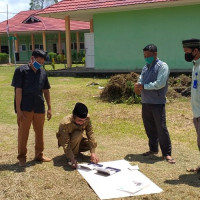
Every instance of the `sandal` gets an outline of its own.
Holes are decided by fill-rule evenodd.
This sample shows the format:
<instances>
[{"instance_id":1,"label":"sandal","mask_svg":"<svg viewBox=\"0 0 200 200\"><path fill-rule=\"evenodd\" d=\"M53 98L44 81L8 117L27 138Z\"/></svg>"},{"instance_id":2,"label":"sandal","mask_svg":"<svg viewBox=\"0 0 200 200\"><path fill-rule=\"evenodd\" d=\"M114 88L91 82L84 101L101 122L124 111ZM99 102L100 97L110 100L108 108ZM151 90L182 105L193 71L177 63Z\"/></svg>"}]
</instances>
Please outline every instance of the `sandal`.
<instances>
[{"instance_id":1,"label":"sandal","mask_svg":"<svg viewBox=\"0 0 200 200\"><path fill-rule=\"evenodd\" d=\"M158 154L158 152L149 151L142 154L144 156L148 156Z\"/></svg>"},{"instance_id":2,"label":"sandal","mask_svg":"<svg viewBox=\"0 0 200 200\"><path fill-rule=\"evenodd\" d=\"M196 167L198 168L194 168L186 169L187 172L195 172L200 173L200 167Z\"/></svg>"},{"instance_id":3,"label":"sandal","mask_svg":"<svg viewBox=\"0 0 200 200\"><path fill-rule=\"evenodd\" d=\"M167 162L171 164L175 164L176 163L175 159L173 159L170 155L170 159L168 156L163 157L165 158Z\"/></svg>"}]
</instances>

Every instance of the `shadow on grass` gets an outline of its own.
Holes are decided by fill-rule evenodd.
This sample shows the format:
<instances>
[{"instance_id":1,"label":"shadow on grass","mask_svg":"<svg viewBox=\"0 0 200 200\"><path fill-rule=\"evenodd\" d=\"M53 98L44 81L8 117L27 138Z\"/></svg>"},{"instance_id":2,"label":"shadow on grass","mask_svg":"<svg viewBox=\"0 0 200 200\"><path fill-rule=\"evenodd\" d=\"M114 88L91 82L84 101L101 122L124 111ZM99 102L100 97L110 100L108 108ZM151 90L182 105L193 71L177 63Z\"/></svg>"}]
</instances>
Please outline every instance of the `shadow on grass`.
<instances>
[{"instance_id":1,"label":"shadow on grass","mask_svg":"<svg viewBox=\"0 0 200 200\"><path fill-rule=\"evenodd\" d=\"M200 187L200 174L194 173L192 174L183 174L179 176L179 179L175 180L166 180L165 183L175 185L185 184L195 187Z\"/></svg>"},{"instance_id":2,"label":"shadow on grass","mask_svg":"<svg viewBox=\"0 0 200 200\"><path fill-rule=\"evenodd\" d=\"M37 164L39 164L39 163L33 160L31 161L26 162L26 166L22 167L20 167L18 162L14 164L0 164L0 171L12 171L18 173L25 172L26 170L26 168L33 166Z\"/></svg>"},{"instance_id":3,"label":"shadow on grass","mask_svg":"<svg viewBox=\"0 0 200 200\"><path fill-rule=\"evenodd\" d=\"M164 158L153 155L149 156L144 156L141 154L128 154L123 158L128 161L133 162L135 161L136 162L144 163L153 164L160 161L163 161L163 159Z\"/></svg>"},{"instance_id":4,"label":"shadow on grass","mask_svg":"<svg viewBox=\"0 0 200 200\"><path fill-rule=\"evenodd\" d=\"M66 171L71 171L75 170L73 169L69 166L67 162L68 162L65 154L59 156L57 156L53 158L53 160L54 166L59 167L64 167L62 168ZM79 154L81 155L77 158L78 163L85 162L90 162L90 156L87 156L83 154Z\"/></svg>"}]
</instances>

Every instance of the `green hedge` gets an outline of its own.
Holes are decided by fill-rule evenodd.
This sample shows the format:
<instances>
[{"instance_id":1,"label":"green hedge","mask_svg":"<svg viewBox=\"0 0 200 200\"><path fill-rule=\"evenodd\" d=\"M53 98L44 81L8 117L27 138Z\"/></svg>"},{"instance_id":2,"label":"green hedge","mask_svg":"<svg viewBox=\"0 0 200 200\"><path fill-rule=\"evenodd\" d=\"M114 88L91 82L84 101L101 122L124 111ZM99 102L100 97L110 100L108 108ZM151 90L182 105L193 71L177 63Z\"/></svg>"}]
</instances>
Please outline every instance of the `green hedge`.
<instances>
[{"instance_id":1,"label":"green hedge","mask_svg":"<svg viewBox=\"0 0 200 200\"><path fill-rule=\"evenodd\" d=\"M0 64L4 64L9 62L9 55L6 53L0 53Z\"/></svg>"},{"instance_id":2,"label":"green hedge","mask_svg":"<svg viewBox=\"0 0 200 200\"><path fill-rule=\"evenodd\" d=\"M52 62L52 58L54 58L54 62L56 60L57 54L53 52L49 52L48 54L49 58L49 61Z\"/></svg>"},{"instance_id":3,"label":"green hedge","mask_svg":"<svg viewBox=\"0 0 200 200\"><path fill-rule=\"evenodd\" d=\"M52 59L54 58L54 65L55 63L59 64L62 63L66 63L66 61L67 63L66 58L64 54L57 54L53 52L49 52L48 55L48 59L46 60L52 63ZM72 63L77 64L85 63L85 52L83 51L79 52L81 53L73 52L72 53Z\"/></svg>"},{"instance_id":4,"label":"green hedge","mask_svg":"<svg viewBox=\"0 0 200 200\"><path fill-rule=\"evenodd\" d=\"M76 64L80 64L83 63L84 65L85 61L85 52L84 51L80 51L80 53L74 52L72 54L72 63Z\"/></svg>"}]
</instances>

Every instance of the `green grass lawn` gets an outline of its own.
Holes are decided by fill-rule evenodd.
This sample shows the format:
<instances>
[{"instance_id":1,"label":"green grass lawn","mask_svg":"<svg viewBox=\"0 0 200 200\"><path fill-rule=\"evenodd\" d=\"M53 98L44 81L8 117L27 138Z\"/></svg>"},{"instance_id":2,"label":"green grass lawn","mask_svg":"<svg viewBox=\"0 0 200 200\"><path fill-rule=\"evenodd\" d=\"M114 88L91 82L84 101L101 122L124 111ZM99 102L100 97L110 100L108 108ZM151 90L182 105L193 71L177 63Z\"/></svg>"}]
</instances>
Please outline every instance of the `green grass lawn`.
<instances>
[{"instance_id":1,"label":"green grass lawn","mask_svg":"<svg viewBox=\"0 0 200 200\"><path fill-rule=\"evenodd\" d=\"M55 70L66 69L67 68L67 64L55 64L55 69L53 69L52 65L48 64L49 65L45 65L45 69L48 70ZM72 68L77 67L84 67L84 64L72 64Z\"/></svg>"},{"instance_id":2,"label":"green grass lawn","mask_svg":"<svg viewBox=\"0 0 200 200\"><path fill-rule=\"evenodd\" d=\"M86 199L98 199L96 195L77 171L71 171L66 164L66 160L62 149L57 149L57 141L55 135L60 121L65 115L70 114L76 102L83 102L88 106L98 144L97 153L102 161L126 159L132 164L138 164L143 173L165 191L159 194L131 197L125 199L169 199L200 199L200 193L199 189L200 185L199 175L194 174L190 174L185 171L186 167L194 167L200 163L199 155L196 142L196 135L192 121L192 115L189 98L183 98L170 102L166 105L167 119L167 123L172 142L173 155L177 161L176 165L171 165L162 160L160 156L151 158L145 158L139 155L148 150L147 139L144 129L141 117L141 105L137 105L115 104L103 102L99 99L100 91L97 86L86 86L92 82L97 82L103 87L109 79L101 79L65 77L50 77L49 79L51 86L51 96L53 116L51 120L45 122L45 155L53 158L52 163L37 164L32 161L34 154L34 133L31 128L28 146L28 167L24 169L19 168L16 163L17 149L17 133L16 116L13 109L14 89L10 86L15 67L0 67L0 126L1 130L0 151L0 199Z\"/></svg>"}]
</instances>

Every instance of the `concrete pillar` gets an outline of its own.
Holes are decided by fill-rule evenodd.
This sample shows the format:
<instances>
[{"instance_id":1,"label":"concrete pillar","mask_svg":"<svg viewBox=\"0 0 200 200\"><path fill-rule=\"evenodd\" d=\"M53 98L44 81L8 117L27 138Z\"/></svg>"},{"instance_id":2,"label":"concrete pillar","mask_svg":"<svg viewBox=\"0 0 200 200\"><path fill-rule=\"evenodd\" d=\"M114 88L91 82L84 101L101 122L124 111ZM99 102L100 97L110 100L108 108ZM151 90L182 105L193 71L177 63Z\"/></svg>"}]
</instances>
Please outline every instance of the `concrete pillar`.
<instances>
[{"instance_id":1,"label":"concrete pillar","mask_svg":"<svg viewBox=\"0 0 200 200\"><path fill-rule=\"evenodd\" d=\"M46 51L46 32L44 31L42 32L43 44L43 50Z\"/></svg>"},{"instance_id":2,"label":"concrete pillar","mask_svg":"<svg viewBox=\"0 0 200 200\"><path fill-rule=\"evenodd\" d=\"M16 37L15 44L15 52L18 53L19 51L19 43L18 36L15 32L14 36Z\"/></svg>"},{"instance_id":3,"label":"concrete pillar","mask_svg":"<svg viewBox=\"0 0 200 200\"><path fill-rule=\"evenodd\" d=\"M77 53L81 52L80 51L80 43L79 32L77 30L76 34L76 38L77 48Z\"/></svg>"},{"instance_id":4,"label":"concrete pillar","mask_svg":"<svg viewBox=\"0 0 200 200\"><path fill-rule=\"evenodd\" d=\"M62 54L62 50L61 37L61 32L58 32L58 53L61 54Z\"/></svg>"},{"instance_id":5,"label":"concrete pillar","mask_svg":"<svg viewBox=\"0 0 200 200\"><path fill-rule=\"evenodd\" d=\"M32 50L33 52L35 50L35 46L34 35L35 34L31 33L31 38Z\"/></svg>"},{"instance_id":6,"label":"concrete pillar","mask_svg":"<svg viewBox=\"0 0 200 200\"><path fill-rule=\"evenodd\" d=\"M66 16L65 19L65 23L66 33L65 31L66 37L66 51L67 63L67 67L68 67L70 68L72 64L71 51L71 41L70 26L70 16Z\"/></svg>"},{"instance_id":7,"label":"concrete pillar","mask_svg":"<svg viewBox=\"0 0 200 200\"><path fill-rule=\"evenodd\" d=\"M93 19L90 19L90 31L91 33L94 32L93 21Z\"/></svg>"}]
</instances>

